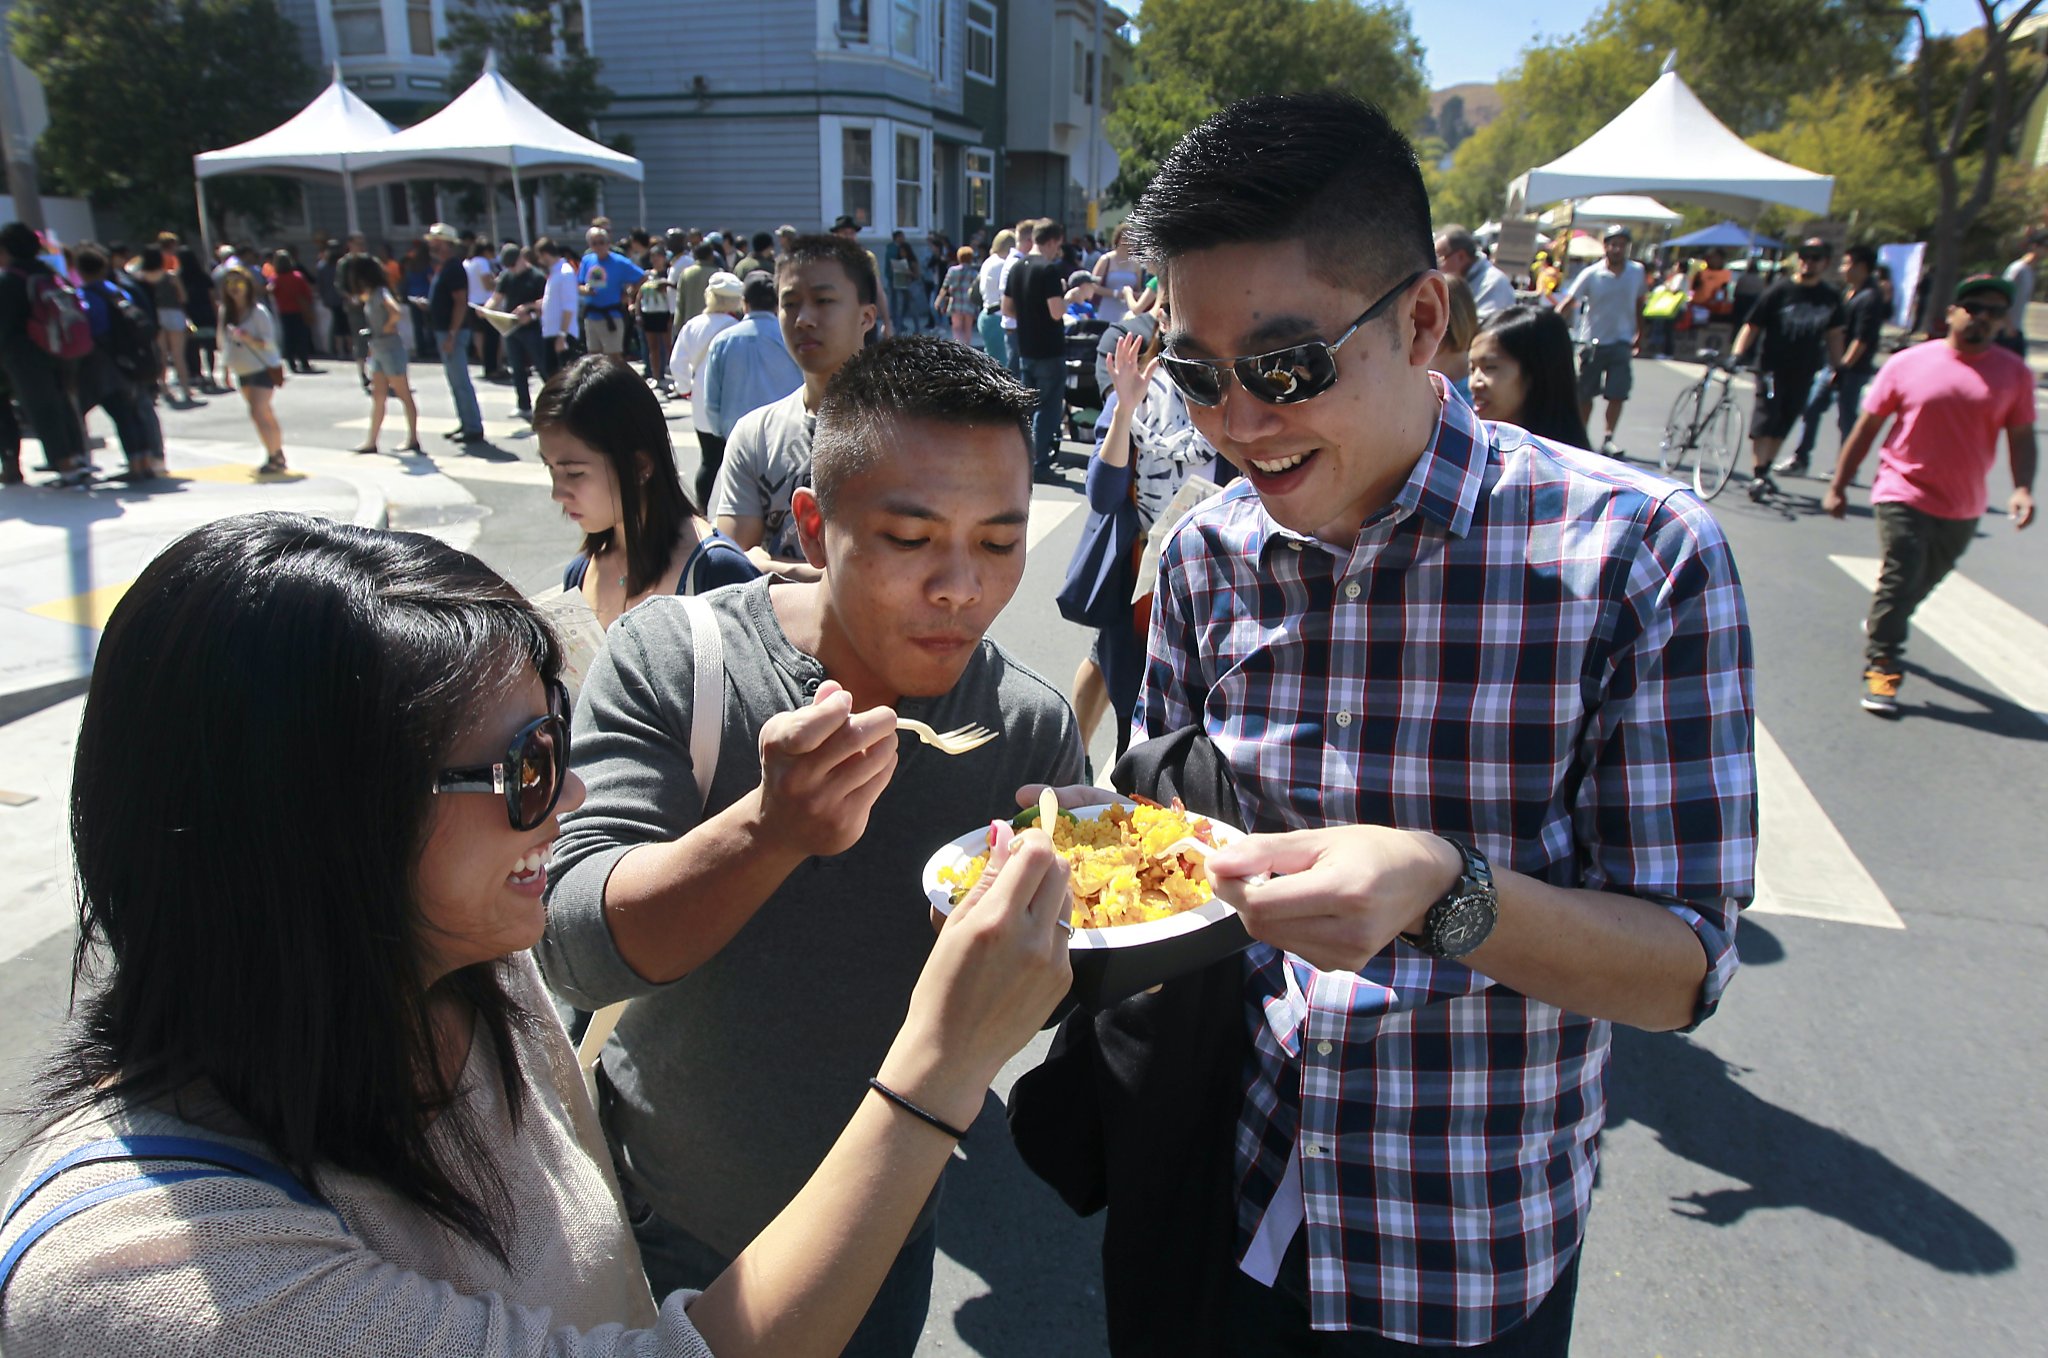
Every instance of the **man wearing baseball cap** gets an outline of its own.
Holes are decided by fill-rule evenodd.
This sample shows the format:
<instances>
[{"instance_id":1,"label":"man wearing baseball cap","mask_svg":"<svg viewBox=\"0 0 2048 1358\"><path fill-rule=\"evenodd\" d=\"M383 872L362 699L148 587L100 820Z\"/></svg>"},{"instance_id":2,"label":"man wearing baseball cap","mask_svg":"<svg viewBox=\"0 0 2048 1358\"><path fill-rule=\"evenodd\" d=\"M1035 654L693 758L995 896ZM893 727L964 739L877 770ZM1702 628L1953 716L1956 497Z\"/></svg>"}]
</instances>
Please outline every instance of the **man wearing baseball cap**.
<instances>
[{"instance_id":1,"label":"man wearing baseball cap","mask_svg":"<svg viewBox=\"0 0 2048 1358\"><path fill-rule=\"evenodd\" d=\"M1557 308L1567 318L1583 302L1586 318L1579 334L1590 343L1582 347L1578 387L1581 420L1589 426L1595 397L1605 397L1605 432L1599 450L1608 457L1622 456L1614 441L1623 407L1632 389L1632 359L1640 348L1640 318L1647 291L1646 270L1628 256L1633 241L1627 228L1616 223L1604 232L1602 264L1582 271L1571 283Z\"/></svg>"},{"instance_id":2,"label":"man wearing baseball cap","mask_svg":"<svg viewBox=\"0 0 2048 1358\"><path fill-rule=\"evenodd\" d=\"M464 267L465 252L459 232L446 223L436 222L425 233L429 251L436 264L436 274L429 293L430 322L446 379L457 411L459 426L444 437L467 445L484 441L482 416L468 368L467 323L469 308L469 279Z\"/></svg>"},{"instance_id":3,"label":"man wearing baseball cap","mask_svg":"<svg viewBox=\"0 0 2048 1358\"><path fill-rule=\"evenodd\" d=\"M2037 457L2032 374L2023 360L1994 342L2007 323L2014 297L2013 284L1995 275L1978 273L1959 282L1947 315L1948 334L1897 353L1883 365L1863 398L1862 414L1844 447L1822 505L1837 519L1846 512L1846 490L1886 419L1896 417L1882 447L1871 496L1884 561L1866 620L1866 657L1861 706L1874 714L1895 718L1910 616L1967 549L1988 500L1988 477L2001 429L2005 434L2014 487L2007 506L2015 529L2026 528L2034 515L2032 487Z\"/></svg>"}]
</instances>

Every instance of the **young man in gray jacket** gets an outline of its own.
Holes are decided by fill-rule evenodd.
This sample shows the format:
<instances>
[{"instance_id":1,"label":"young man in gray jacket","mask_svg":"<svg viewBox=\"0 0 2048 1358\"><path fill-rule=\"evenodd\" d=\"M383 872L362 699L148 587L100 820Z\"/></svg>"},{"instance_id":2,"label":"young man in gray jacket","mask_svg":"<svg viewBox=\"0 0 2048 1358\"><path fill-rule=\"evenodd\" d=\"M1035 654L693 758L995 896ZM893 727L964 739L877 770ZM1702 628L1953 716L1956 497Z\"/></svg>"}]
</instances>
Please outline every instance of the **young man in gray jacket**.
<instances>
[{"instance_id":1,"label":"young man in gray jacket","mask_svg":"<svg viewBox=\"0 0 2048 1358\"><path fill-rule=\"evenodd\" d=\"M793 496L801 546L820 581L734 586L709 595L725 652L722 740L708 799L701 807L691 761L693 646L682 601L653 599L620 618L586 680L574 720L575 766L590 791L554 846L548 931L538 954L555 989L584 1009L633 998L603 1056L607 1120L654 1293L707 1283L797 1193L861 1098L898 1025L933 937L919 872L945 840L1016 808L1015 790L1031 782L1074 783L1083 764L1076 724L1061 694L983 636L1021 580L1031 485L1030 393L988 358L943 339L913 336L862 351L842 368L817 412L811 485ZM910 1355L923 1328L932 1273L936 1193L846 1354ZM978 722L1002 734L972 753L949 757L895 732L898 713L943 730Z\"/></svg>"}]
</instances>

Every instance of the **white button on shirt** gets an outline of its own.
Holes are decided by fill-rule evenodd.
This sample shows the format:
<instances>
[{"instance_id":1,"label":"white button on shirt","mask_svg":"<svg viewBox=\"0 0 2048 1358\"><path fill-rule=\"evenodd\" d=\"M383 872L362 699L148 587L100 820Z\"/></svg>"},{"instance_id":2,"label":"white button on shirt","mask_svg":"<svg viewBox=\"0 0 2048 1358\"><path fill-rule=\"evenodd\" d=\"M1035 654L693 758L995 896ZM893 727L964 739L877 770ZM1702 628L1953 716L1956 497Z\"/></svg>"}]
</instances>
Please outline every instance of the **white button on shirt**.
<instances>
[{"instance_id":1,"label":"white button on shirt","mask_svg":"<svg viewBox=\"0 0 2048 1358\"><path fill-rule=\"evenodd\" d=\"M1361 594L1361 585L1356 581L1346 583L1343 591L1345 598L1355 600Z\"/></svg>"},{"instance_id":2,"label":"white button on shirt","mask_svg":"<svg viewBox=\"0 0 2048 1358\"><path fill-rule=\"evenodd\" d=\"M1352 721L1352 715L1347 711L1341 711L1336 714L1336 723L1339 727L1348 728Z\"/></svg>"}]
</instances>

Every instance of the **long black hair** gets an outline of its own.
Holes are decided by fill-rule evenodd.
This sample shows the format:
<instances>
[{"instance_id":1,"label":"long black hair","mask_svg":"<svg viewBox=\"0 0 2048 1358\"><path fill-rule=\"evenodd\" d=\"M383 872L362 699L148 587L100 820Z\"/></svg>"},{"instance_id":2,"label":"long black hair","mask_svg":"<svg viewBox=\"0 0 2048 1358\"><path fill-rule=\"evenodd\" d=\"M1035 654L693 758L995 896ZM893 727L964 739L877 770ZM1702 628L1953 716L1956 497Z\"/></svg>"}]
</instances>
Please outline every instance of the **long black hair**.
<instances>
[{"instance_id":1,"label":"long black hair","mask_svg":"<svg viewBox=\"0 0 2048 1358\"><path fill-rule=\"evenodd\" d=\"M682 528L696 516L697 508L684 490L677 471L667 420L657 397L622 357L590 353L573 361L546 381L535 402L532 426L537 432L557 427L605 457L615 475L622 525L632 525L624 540L628 598L649 591L669 569ZM582 551L593 559L614 545L618 527L585 535Z\"/></svg>"},{"instance_id":2,"label":"long black hair","mask_svg":"<svg viewBox=\"0 0 2048 1358\"><path fill-rule=\"evenodd\" d=\"M1522 301L1495 314L1481 326L1478 333L1491 336L1520 368L1524 393L1522 407L1512 422L1545 440L1581 449L1589 447L1587 429L1579 410L1573 344L1567 322L1547 303Z\"/></svg>"},{"instance_id":3,"label":"long black hair","mask_svg":"<svg viewBox=\"0 0 2048 1358\"><path fill-rule=\"evenodd\" d=\"M514 589L476 558L424 536L379 533L295 514L228 517L191 532L158 555L113 610L98 653L77 746L70 812L79 885L72 1024L37 1078L37 1131L86 1106L217 1098L302 1179L323 1163L373 1178L502 1258L512 1208L491 1150L438 1061L430 1012L434 996L467 1002L496 1046L498 1076L516 1118L522 1087L514 1036L534 1021L502 988L500 961L471 965L423 987L426 930L414 882L431 823L431 778L486 704L527 677L556 675L562 657L550 630Z\"/></svg>"}]
</instances>

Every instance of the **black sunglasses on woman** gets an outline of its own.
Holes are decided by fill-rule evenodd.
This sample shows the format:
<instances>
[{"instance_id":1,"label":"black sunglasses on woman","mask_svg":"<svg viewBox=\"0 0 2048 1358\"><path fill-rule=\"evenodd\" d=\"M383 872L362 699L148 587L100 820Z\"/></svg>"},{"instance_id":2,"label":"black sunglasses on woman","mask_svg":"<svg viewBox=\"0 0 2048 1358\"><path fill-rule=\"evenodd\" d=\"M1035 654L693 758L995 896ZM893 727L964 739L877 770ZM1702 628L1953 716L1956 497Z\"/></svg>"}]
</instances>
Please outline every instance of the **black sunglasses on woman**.
<instances>
[{"instance_id":1,"label":"black sunglasses on woman","mask_svg":"<svg viewBox=\"0 0 2048 1358\"><path fill-rule=\"evenodd\" d=\"M432 793L487 793L505 796L511 828L523 832L538 828L554 810L562 795L570 752L569 701L566 687L558 681L548 682L549 713L520 728L511 741L504 760L494 764L445 768L436 773Z\"/></svg>"}]
</instances>

